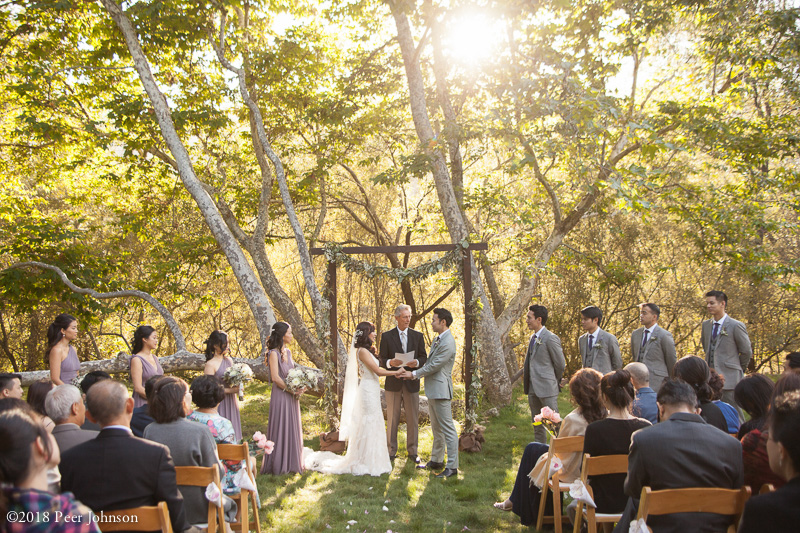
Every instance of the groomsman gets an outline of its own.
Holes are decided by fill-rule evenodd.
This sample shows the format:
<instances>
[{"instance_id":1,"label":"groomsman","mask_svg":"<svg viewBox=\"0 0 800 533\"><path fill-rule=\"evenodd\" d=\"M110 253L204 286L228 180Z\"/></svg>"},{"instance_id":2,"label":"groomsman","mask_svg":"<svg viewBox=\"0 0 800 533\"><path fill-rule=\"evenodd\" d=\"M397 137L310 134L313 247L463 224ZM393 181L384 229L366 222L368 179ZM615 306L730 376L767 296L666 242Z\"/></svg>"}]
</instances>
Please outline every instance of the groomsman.
<instances>
[{"instance_id":1,"label":"groomsman","mask_svg":"<svg viewBox=\"0 0 800 533\"><path fill-rule=\"evenodd\" d=\"M649 370L650 384L653 390L657 392L664 380L672 375L673 368L677 360L674 339L670 332L658 326L657 321L660 315L660 309L655 303L646 303L641 305L640 314L640 322L643 327L634 330L631 337L631 344L632 362L644 363Z\"/></svg>"},{"instance_id":2,"label":"groomsman","mask_svg":"<svg viewBox=\"0 0 800 533\"><path fill-rule=\"evenodd\" d=\"M387 406L387 440L390 458L395 459L398 447L397 435L401 412L401 406L405 409L407 430L406 448L410 461L419 464L418 452L419 410L419 401L420 381L405 380L390 376L385 378L385 395ZM414 351L414 359L405 368L412 370L425 364L427 357L423 333L409 328L411 317L411 309L409 305L401 304L394 310L397 327L381 334L379 354L380 365L392 371L402 371L402 361L394 357L396 353L406 353Z\"/></svg>"},{"instance_id":3,"label":"groomsman","mask_svg":"<svg viewBox=\"0 0 800 533\"><path fill-rule=\"evenodd\" d=\"M593 368L603 374L622 368L622 363L618 339L613 335L599 328L602 318L602 312L597 306L588 306L581 310L582 326L586 333L579 337L578 342L583 365L584 368Z\"/></svg>"},{"instance_id":4,"label":"groomsman","mask_svg":"<svg viewBox=\"0 0 800 533\"><path fill-rule=\"evenodd\" d=\"M703 322L701 332L701 343L706 355L706 360L710 368L714 369L726 379L721 400L732 405L737 405L734 398L734 388L743 377L752 355L752 348L745 324L730 317L726 314L727 302L727 297L723 291L712 290L705 294L706 308L712 318ZM742 422L744 413L737 407Z\"/></svg>"},{"instance_id":5,"label":"groomsman","mask_svg":"<svg viewBox=\"0 0 800 533\"><path fill-rule=\"evenodd\" d=\"M539 305L530 305L526 318L527 327L534 332L530 339L524 365L524 391L528 396L532 419L538 414L544 406L550 407L553 411L558 412L558 402L559 384L565 368L565 361L559 337L545 328L548 317L548 311L546 307ZM546 431L543 426L534 426L535 442L546 443Z\"/></svg>"}]
</instances>

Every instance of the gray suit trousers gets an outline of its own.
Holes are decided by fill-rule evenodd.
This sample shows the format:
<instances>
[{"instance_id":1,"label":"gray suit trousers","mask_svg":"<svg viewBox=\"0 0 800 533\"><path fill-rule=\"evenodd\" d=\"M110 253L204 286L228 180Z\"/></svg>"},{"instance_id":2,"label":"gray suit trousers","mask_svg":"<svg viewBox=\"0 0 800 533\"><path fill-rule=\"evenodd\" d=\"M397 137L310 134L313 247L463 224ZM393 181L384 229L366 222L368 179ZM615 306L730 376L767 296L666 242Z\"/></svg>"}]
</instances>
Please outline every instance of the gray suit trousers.
<instances>
[{"instance_id":1,"label":"gray suit trousers","mask_svg":"<svg viewBox=\"0 0 800 533\"><path fill-rule=\"evenodd\" d=\"M534 421L534 417L540 413L542 407L547 406L558 413L558 396L542 397L541 398L533 394L529 394L528 397L529 404L531 411L531 420ZM534 426L534 432L535 442L547 444L547 431L543 426L539 425L540 426Z\"/></svg>"},{"instance_id":2,"label":"gray suit trousers","mask_svg":"<svg viewBox=\"0 0 800 533\"><path fill-rule=\"evenodd\" d=\"M429 399L428 402L432 432L434 437L430 459L431 461L440 463L444 462L445 448L447 453L447 457L446 468L455 469L459 468L458 445L458 435L452 417L451 399Z\"/></svg>"},{"instance_id":3,"label":"gray suit trousers","mask_svg":"<svg viewBox=\"0 0 800 533\"><path fill-rule=\"evenodd\" d=\"M392 458L397 455L398 447L397 433L401 414L401 405L405 410L407 430L406 431L407 436L406 447L408 455L417 455L419 423L419 392L412 393L405 386L399 391L385 391L385 396L387 407L387 441L389 454Z\"/></svg>"}]
</instances>

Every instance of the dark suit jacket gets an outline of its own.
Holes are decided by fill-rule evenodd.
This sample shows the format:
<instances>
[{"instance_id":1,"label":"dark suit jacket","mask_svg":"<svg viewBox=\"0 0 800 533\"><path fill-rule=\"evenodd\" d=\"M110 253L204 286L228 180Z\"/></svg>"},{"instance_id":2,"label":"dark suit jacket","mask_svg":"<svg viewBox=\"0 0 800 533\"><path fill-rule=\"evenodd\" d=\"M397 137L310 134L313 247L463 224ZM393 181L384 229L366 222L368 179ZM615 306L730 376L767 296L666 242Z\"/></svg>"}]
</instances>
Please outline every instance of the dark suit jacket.
<instances>
[{"instance_id":1,"label":"dark suit jacket","mask_svg":"<svg viewBox=\"0 0 800 533\"><path fill-rule=\"evenodd\" d=\"M72 491L76 498L95 512L117 510L148 505L155 505L160 501L166 501L169 508L170 517L174 531L183 531L190 528L185 516L182 496L177 489L175 468L168 448L163 445L135 437L123 429L103 429L96 438L76 446L62 454L60 468L62 478L61 485L63 492Z\"/></svg>"},{"instance_id":2,"label":"dark suit jacket","mask_svg":"<svg viewBox=\"0 0 800 533\"><path fill-rule=\"evenodd\" d=\"M387 368L387 362L394 358L394 353L403 353L399 331L396 327L381 334L379 342L379 356L380 366L391 371L395 371L400 369ZM421 368L427 362L427 354L423 334L410 328L407 331L407 352L414 351L415 357L418 361L417 369ZM385 382L385 391L400 391L404 385L411 392L419 392L420 388L420 380L404 380L396 378L392 376L387 376Z\"/></svg>"},{"instance_id":3,"label":"dark suit jacket","mask_svg":"<svg viewBox=\"0 0 800 533\"><path fill-rule=\"evenodd\" d=\"M150 424L154 422L154 419L149 415L148 404L145 404L135 408L130 423L131 429L136 437L143 437L145 428Z\"/></svg>"},{"instance_id":4,"label":"dark suit jacket","mask_svg":"<svg viewBox=\"0 0 800 533\"><path fill-rule=\"evenodd\" d=\"M796 532L800 527L800 482L800 477L796 477L775 492L753 497L746 503L739 529L739 533L763 533L767 531L771 533L785 533Z\"/></svg>"},{"instance_id":5,"label":"dark suit jacket","mask_svg":"<svg viewBox=\"0 0 800 533\"><path fill-rule=\"evenodd\" d=\"M649 486L654 490L695 487L740 488L743 483L743 471L742 450L740 442L729 435L709 425L698 415L686 413L675 413L668 420L634 433L630 450L628 474L624 485L627 496L639 499L643 486ZM724 531L727 527L728 517L705 513L689 513L648 517L648 524L655 533L675 533ZM621 522L618 527L623 526L624 531L629 530Z\"/></svg>"}]
</instances>

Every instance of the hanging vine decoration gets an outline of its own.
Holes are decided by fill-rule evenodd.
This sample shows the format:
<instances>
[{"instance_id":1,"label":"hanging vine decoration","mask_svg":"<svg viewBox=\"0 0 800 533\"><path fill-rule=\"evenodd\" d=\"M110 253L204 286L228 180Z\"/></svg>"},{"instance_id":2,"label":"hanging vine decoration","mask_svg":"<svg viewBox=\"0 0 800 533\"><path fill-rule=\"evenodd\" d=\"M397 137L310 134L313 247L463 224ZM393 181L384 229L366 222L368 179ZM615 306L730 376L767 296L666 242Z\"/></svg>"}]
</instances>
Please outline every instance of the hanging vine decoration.
<instances>
[{"instance_id":1,"label":"hanging vine decoration","mask_svg":"<svg viewBox=\"0 0 800 533\"><path fill-rule=\"evenodd\" d=\"M472 432L477 422L477 415L481 397L483 393L482 380L482 374L479 356L480 342L476 333L478 329L483 307L482 302L478 295L478 288L473 283L473 297L469 306L473 323L472 332L472 345L471 349L472 365L472 376L469 394L469 403L465 407L465 425L462 432L464 434Z\"/></svg>"},{"instance_id":2,"label":"hanging vine decoration","mask_svg":"<svg viewBox=\"0 0 800 533\"><path fill-rule=\"evenodd\" d=\"M324 391L320 400L324 408L328 424L331 431L339 427L339 414L336 390L337 378L334 361L336 354L335 348L330 341L330 333L331 327L329 310L331 305L330 293L324 296L322 307L315 317L316 329L321 344L324 348L323 369ZM325 287L329 287L328 276L326 272Z\"/></svg>"}]
</instances>

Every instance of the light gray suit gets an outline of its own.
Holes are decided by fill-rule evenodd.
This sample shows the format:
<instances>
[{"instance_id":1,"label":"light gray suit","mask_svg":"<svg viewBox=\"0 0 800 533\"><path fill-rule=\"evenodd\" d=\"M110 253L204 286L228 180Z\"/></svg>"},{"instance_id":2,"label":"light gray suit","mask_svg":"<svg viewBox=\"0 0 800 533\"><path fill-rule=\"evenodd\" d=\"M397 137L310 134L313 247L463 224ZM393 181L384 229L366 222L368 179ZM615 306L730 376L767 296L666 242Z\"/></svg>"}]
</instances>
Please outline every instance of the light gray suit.
<instances>
[{"instance_id":1,"label":"light gray suit","mask_svg":"<svg viewBox=\"0 0 800 533\"><path fill-rule=\"evenodd\" d=\"M733 396L733 390L737 384L743 377L752 355L752 347L745 324L726 316L717 337L712 342L713 320L706 320L702 323L701 334L701 341L709 366L725 378L723 393L723 401L736 406ZM739 408L740 419L744 418Z\"/></svg>"},{"instance_id":2,"label":"light gray suit","mask_svg":"<svg viewBox=\"0 0 800 533\"><path fill-rule=\"evenodd\" d=\"M558 336L543 327L535 336L537 337L534 343L534 335L531 336L524 364L524 391L528 396L532 419L539 413L542 407L547 406L558 412L558 402L559 384L565 368L565 361L560 340ZM546 430L541 426L534 426L535 442L546 443Z\"/></svg>"},{"instance_id":3,"label":"light gray suit","mask_svg":"<svg viewBox=\"0 0 800 533\"><path fill-rule=\"evenodd\" d=\"M642 348L642 342L644 327L634 330L631 337L631 350L633 362L641 362L647 366L650 376L650 386L654 391L658 392L664 380L670 377L677 359L674 339L671 333L656 324L653 329L646 344Z\"/></svg>"},{"instance_id":4,"label":"light gray suit","mask_svg":"<svg viewBox=\"0 0 800 533\"><path fill-rule=\"evenodd\" d=\"M427 362L419 369L412 372L416 378L425 377L425 394L428 399L429 410L433 435L433 442L430 461L440 463L444 462L445 448L447 453L447 459L446 468L457 469L459 464L458 457L458 435L452 417L451 401L453 396L452 369L455 361L456 349L455 339L449 329L435 338L431 346Z\"/></svg>"},{"instance_id":5,"label":"light gray suit","mask_svg":"<svg viewBox=\"0 0 800 533\"><path fill-rule=\"evenodd\" d=\"M99 433L98 431L84 430L75 424L71 423L65 423L54 426L52 433L62 453L77 445L81 444L87 441L94 439Z\"/></svg>"},{"instance_id":6,"label":"light gray suit","mask_svg":"<svg viewBox=\"0 0 800 533\"><path fill-rule=\"evenodd\" d=\"M613 335L599 328L595 332L591 351L587 351L588 345L588 332L579 337L579 348L584 368L593 368L604 374L622 368L622 363L619 345L617 338Z\"/></svg>"}]
</instances>

